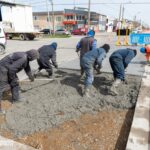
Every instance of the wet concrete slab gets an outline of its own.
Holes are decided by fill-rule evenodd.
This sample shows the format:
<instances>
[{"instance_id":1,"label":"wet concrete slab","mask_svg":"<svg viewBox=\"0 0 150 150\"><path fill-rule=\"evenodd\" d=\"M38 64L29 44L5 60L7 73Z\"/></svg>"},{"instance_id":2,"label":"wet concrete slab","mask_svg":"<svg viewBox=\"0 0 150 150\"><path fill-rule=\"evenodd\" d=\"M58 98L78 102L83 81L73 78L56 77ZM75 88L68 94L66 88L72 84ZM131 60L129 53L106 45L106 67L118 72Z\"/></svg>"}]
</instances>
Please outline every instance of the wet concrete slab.
<instances>
[{"instance_id":1,"label":"wet concrete slab","mask_svg":"<svg viewBox=\"0 0 150 150\"><path fill-rule=\"evenodd\" d=\"M127 76L128 84L124 84L118 89L119 93L117 96L113 96L109 93L109 89L113 81L113 76L109 73L103 73L99 75L95 75L95 79L92 87L90 91L90 98L84 97L82 95L82 91L84 86L83 82L79 82L79 72L75 70L60 70L55 73L55 79L52 81L35 81L34 83L28 82L21 84L21 89L24 91L21 95L25 98L24 102L13 104L13 106L7 111L6 116L6 122L3 126L4 130L5 129L11 130L15 135L19 137L19 136L26 135L53 127L55 127L63 122L68 120L77 118L83 114L88 113L94 114L103 110L112 110L127 109L134 108L140 85L140 77L136 76Z\"/></svg>"}]
</instances>

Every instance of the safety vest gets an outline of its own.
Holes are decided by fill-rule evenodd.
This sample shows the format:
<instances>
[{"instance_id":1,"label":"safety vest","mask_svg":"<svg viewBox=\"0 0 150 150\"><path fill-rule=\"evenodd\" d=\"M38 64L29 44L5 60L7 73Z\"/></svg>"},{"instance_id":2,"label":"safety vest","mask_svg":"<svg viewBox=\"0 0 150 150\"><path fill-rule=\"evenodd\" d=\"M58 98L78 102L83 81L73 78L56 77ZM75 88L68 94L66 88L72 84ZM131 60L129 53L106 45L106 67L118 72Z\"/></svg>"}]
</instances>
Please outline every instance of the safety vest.
<instances>
[{"instance_id":1,"label":"safety vest","mask_svg":"<svg viewBox=\"0 0 150 150\"><path fill-rule=\"evenodd\" d=\"M146 53L150 53L150 45L147 45L146 47L145 45Z\"/></svg>"}]
</instances>

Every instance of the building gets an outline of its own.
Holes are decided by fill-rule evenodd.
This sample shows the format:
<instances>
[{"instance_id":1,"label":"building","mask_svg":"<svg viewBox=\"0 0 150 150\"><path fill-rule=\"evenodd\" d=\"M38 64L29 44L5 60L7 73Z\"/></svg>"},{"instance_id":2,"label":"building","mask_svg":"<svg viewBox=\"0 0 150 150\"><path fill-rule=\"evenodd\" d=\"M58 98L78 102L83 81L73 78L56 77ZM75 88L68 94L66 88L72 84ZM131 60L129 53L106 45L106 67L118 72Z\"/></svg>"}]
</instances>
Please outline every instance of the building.
<instances>
[{"instance_id":1,"label":"building","mask_svg":"<svg viewBox=\"0 0 150 150\"><path fill-rule=\"evenodd\" d=\"M106 29L106 25L108 21L107 16L102 14L100 14L99 17L99 31L105 31Z\"/></svg>"},{"instance_id":2,"label":"building","mask_svg":"<svg viewBox=\"0 0 150 150\"><path fill-rule=\"evenodd\" d=\"M79 28L87 28L88 20L88 10L85 8L79 8L75 7L74 9L66 9L63 11L56 11L54 12L55 30L59 29L64 28L68 30L71 30ZM52 14L51 12L49 13L50 17L49 21L48 18L48 13L46 12L33 12L34 27L37 29L49 28L52 29L53 22L52 19ZM107 21L107 17L106 15L102 15L98 13L90 11L90 28L94 29L95 31L104 30L105 30L106 23Z\"/></svg>"},{"instance_id":3,"label":"building","mask_svg":"<svg viewBox=\"0 0 150 150\"><path fill-rule=\"evenodd\" d=\"M74 9L65 9L64 12L64 19L63 23L67 29L71 29L70 30L78 28L86 28L88 23L88 10L84 8L79 8L75 7ZM90 20L90 24L91 28L93 28L95 30L99 30L99 16L101 15L95 12L91 12L90 16L91 16Z\"/></svg>"},{"instance_id":4,"label":"building","mask_svg":"<svg viewBox=\"0 0 150 150\"><path fill-rule=\"evenodd\" d=\"M48 16L48 12L33 12L33 18L34 28L38 30L45 29L43 28L48 28L53 29L53 23L52 12L49 12L49 19ZM59 29L64 28L63 19L64 21L64 11L55 11L54 14L54 20L55 26L55 30Z\"/></svg>"}]
</instances>

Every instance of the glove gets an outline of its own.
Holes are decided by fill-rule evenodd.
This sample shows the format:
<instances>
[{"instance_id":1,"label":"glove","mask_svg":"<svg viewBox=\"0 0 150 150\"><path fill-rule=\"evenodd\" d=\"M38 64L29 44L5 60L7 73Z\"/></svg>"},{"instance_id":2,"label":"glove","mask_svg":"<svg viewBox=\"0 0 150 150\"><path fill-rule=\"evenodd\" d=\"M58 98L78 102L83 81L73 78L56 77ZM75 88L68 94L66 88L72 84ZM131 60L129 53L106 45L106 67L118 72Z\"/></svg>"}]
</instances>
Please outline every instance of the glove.
<instances>
[{"instance_id":1,"label":"glove","mask_svg":"<svg viewBox=\"0 0 150 150\"><path fill-rule=\"evenodd\" d=\"M29 78L32 83L34 80L34 76L32 76L30 77Z\"/></svg>"},{"instance_id":2,"label":"glove","mask_svg":"<svg viewBox=\"0 0 150 150\"><path fill-rule=\"evenodd\" d=\"M55 65L55 68L58 69L58 65Z\"/></svg>"},{"instance_id":3,"label":"glove","mask_svg":"<svg viewBox=\"0 0 150 150\"><path fill-rule=\"evenodd\" d=\"M124 78L123 83L127 85L128 84L127 79L126 81Z\"/></svg>"},{"instance_id":4,"label":"glove","mask_svg":"<svg viewBox=\"0 0 150 150\"><path fill-rule=\"evenodd\" d=\"M77 52L79 52L81 50L77 48L76 51Z\"/></svg>"}]
</instances>

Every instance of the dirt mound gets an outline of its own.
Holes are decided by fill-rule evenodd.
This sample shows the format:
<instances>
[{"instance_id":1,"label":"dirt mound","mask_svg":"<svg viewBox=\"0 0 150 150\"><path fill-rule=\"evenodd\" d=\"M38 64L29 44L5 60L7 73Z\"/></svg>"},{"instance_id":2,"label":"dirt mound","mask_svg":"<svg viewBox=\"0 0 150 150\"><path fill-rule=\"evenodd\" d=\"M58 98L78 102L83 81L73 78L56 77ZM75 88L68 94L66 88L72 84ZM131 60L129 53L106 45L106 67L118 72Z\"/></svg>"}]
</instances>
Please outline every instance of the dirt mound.
<instances>
[{"instance_id":1,"label":"dirt mound","mask_svg":"<svg viewBox=\"0 0 150 150\"><path fill-rule=\"evenodd\" d=\"M17 104L14 104L11 109L8 110L6 116L6 122L3 127L10 130L17 136L21 136L30 134L36 132L45 130L58 125L68 120L77 118L81 115L85 113L95 113L103 110L118 109L122 109L131 108L135 106L136 100L138 94L138 90L140 86L140 78L135 76L127 76L128 84L123 84L119 90L119 95L115 96L110 95L108 91L112 83L112 74L103 73L95 77L95 80L90 94L91 98L82 97L82 89L83 85L80 83L79 85L79 73L75 71L69 71L65 72L57 72L58 76L56 75L57 78L53 81L37 81L33 83L26 83L21 86L22 89L28 91L21 94L25 97L25 101Z\"/></svg>"}]
</instances>

